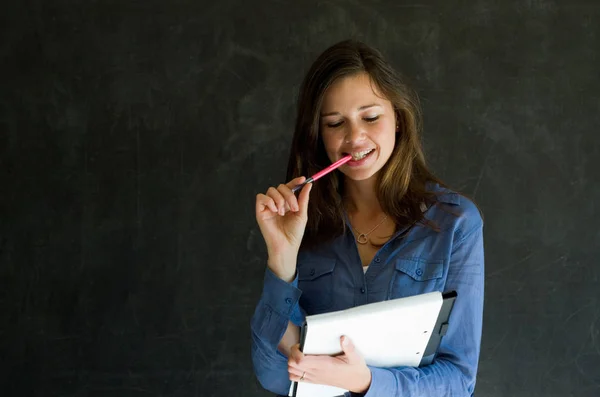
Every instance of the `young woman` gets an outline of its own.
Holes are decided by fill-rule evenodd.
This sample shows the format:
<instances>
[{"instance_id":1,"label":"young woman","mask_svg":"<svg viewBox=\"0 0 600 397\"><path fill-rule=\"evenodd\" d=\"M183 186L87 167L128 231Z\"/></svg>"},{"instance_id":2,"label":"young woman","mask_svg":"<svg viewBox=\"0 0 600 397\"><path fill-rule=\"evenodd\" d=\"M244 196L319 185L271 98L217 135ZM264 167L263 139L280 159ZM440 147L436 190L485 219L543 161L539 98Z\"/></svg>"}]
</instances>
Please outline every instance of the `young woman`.
<instances>
[{"instance_id":1,"label":"young woman","mask_svg":"<svg viewBox=\"0 0 600 397\"><path fill-rule=\"evenodd\" d=\"M306 76L300 91L298 112L288 168L287 183L271 188L256 197L256 218L267 247L268 257L262 294L251 322L253 363L256 375L263 387L279 395L287 395L292 381L319 383L345 388L354 395L377 396L470 396L474 391L481 339L484 284L483 222L478 209L469 199L449 189L427 168L420 140L420 110L416 98L378 51L356 41L344 41L329 48L318 57ZM369 303L430 292L455 290L458 294L447 331L433 363L423 367L380 368L367 365L348 338L341 337L342 355L336 357L303 355L299 348L299 328L305 316L344 309ZM317 182L305 185L297 197L290 189L348 153L353 159Z\"/></svg>"}]
</instances>

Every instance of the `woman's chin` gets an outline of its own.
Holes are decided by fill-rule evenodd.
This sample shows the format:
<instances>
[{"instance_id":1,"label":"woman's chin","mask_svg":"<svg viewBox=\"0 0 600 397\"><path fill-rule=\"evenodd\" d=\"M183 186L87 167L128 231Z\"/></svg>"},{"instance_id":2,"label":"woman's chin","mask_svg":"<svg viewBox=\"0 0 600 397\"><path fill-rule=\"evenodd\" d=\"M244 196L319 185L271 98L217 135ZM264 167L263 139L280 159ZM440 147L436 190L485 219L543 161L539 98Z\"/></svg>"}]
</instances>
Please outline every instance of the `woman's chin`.
<instances>
[{"instance_id":1,"label":"woman's chin","mask_svg":"<svg viewBox=\"0 0 600 397\"><path fill-rule=\"evenodd\" d=\"M378 172L371 170L366 169L362 170L352 170L343 172L347 180L355 182L367 181L375 177L377 173Z\"/></svg>"}]
</instances>

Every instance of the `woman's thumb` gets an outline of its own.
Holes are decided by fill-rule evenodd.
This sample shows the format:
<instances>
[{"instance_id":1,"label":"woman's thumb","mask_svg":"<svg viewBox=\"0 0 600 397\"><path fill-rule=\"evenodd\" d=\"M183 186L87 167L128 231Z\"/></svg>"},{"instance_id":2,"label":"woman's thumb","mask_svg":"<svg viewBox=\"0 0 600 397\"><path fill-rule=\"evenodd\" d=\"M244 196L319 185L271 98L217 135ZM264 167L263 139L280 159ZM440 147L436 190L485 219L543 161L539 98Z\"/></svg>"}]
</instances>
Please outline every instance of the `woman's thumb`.
<instances>
[{"instance_id":1,"label":"woman's thumb","mask_svg":"<svg viewBox=\"0 0 600 397\"><path fill-rule=\"evenodd\" d=\"M344 353L347 357L348 359L352 361L356 358L356 354L355 347L351 340L346 336L341 337L341 346Z\"/></svg>"},{"instance_id":2,"label":"woman's thumb","mask_svg":"<svg viewBox=\"0 0 600 397\"><path fill-rule=\"evenodd\" d=\"M300 212L302 215L306 215L308 209L309 195L312 188L312 183L308 183L302 188L298 198L299 202L298 201Z\"/></svg>"}]
</instances>

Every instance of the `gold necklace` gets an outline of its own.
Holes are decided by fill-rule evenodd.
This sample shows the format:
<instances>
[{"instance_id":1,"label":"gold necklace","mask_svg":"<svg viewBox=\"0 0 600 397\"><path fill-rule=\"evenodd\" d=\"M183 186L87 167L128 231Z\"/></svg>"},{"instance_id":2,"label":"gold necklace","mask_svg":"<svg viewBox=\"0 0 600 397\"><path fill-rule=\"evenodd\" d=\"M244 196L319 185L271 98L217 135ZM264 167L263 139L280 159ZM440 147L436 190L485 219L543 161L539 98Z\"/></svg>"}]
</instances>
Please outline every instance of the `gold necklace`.
<instances>
[{"instance_id":1,"label":"gold necklace","mask_svg":"<svg viewBox=\"0 0 600 397\"><path fill-rule=\"evenodd\" d=\"M368 232L366 233L360 233L355 227L354 230L359 234L356 240L358 243L363 245L369 242L367 236L373 232L376 229L387 219L387 215L386 215L381 222Z\"/></svg>"}]
</instances>

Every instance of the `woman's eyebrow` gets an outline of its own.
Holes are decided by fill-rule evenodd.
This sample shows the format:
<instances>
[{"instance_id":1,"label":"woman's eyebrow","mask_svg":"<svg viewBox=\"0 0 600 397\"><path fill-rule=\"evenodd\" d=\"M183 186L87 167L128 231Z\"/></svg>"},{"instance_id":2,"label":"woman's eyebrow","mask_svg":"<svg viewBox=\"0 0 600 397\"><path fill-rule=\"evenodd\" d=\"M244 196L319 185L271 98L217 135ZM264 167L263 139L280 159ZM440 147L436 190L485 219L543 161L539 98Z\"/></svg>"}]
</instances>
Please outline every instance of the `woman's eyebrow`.
<instances>
[{"instance_id":1,"label":"woman's eyebrow","mask_svg":"<svg viewBox=\"0 0 600 397\"><path fill-rule=\"evenodd\" d=\"M372 103L372 104L365 105L358 108L359 112L360 111L373 107L382 107L381 105L376 103ZM323 113L319 116L321 117L325 117L334 115L338 115L341 113L337 112L329 112L327 113Z\"/></svg>"}]
</instances>

